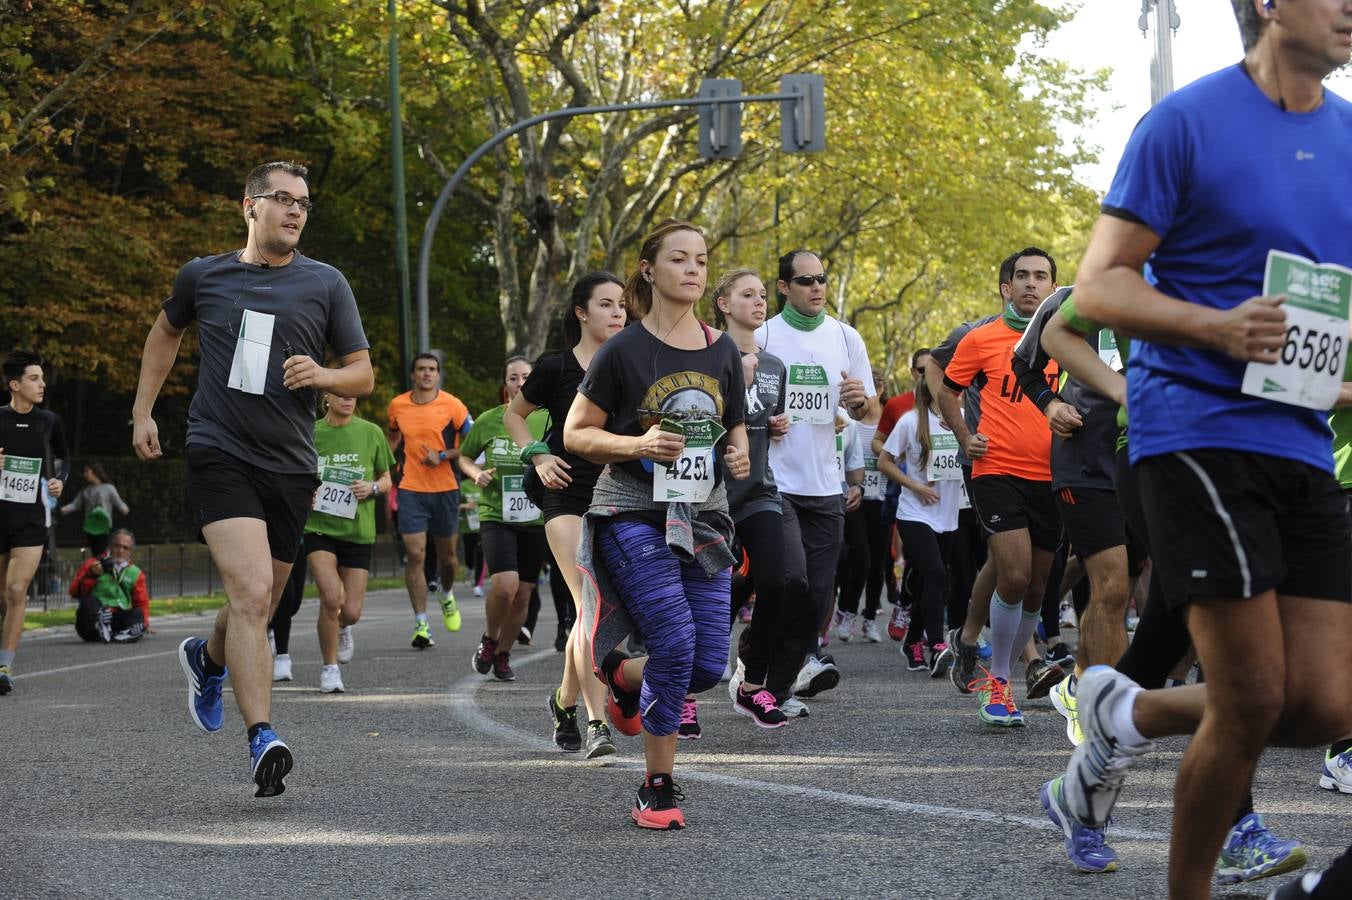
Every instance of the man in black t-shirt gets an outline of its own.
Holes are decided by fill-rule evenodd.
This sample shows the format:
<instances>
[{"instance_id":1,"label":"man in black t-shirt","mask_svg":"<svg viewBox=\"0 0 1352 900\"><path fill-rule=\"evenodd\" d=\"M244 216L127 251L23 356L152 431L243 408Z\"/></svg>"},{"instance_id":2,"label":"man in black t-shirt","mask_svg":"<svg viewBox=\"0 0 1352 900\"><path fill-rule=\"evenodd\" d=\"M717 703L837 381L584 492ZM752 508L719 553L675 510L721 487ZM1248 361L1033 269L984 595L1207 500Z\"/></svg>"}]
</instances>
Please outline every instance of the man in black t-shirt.
<instances>
[{"instance_id":1,"label":"man in black t-shirt","mask_svg":"<svg viewBox=\"0 0 1352 900\"><path fill-rule=\"evenodd\" d=\"M68 473L69 460L60 417L38 406L46 395L41 357L31 351L16 350L7 355L2 368L11 403L0 408L0 520L0 583L4 583L6 612L0 648L0 696L13 691L12 666L22 632L29 586L40 563L50 524L46 496L59 497Z\"/></svg>"},{"instance_id":2,"label":"man in black t-shirt","mask_svg":"<svg viewBox=\"0 0 1352 900\"><path fill-rule=\"evenodd\" d=\"M133 416L135 450L143 461L162 456L151 407L176 358L184 330L197 320L200 354L196 391L190 407L186 448L188 499L199 530L222 577L228 599L208 640L188 638L179 647L180 663L189 682L189 715L203 731L216 732L223 724L221 689L228 663L232 686L249 736L252 772L259 797L281 794L293 755L270 727L271 663L265 628L287 582L318 481L313 432L316 402L320 390L347 397L366 396L374 386L368 346L352 291L340 271L300 255L296 247L312 206L304 166L278 161L255 168L248 177L241 207L249 233L245 249L193 260L182 268L146 341ZM327 349L339 360L338 368L323 366Z\"/></svg>"}]
</instances>

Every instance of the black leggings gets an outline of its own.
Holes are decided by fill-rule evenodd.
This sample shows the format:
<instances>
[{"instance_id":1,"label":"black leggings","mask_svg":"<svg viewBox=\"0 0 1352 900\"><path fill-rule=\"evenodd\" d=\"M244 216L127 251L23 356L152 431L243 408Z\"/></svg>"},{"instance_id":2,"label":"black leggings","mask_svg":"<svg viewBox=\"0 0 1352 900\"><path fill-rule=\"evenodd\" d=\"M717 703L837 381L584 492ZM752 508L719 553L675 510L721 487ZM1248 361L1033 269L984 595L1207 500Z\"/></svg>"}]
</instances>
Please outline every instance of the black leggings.
<instances>
[{"instance_id":1,"label":"black leggings","mask_svg":"<svg viewBox=\"0 0 1352 900\"><path fill-rule=\"evenodd\" d=\"M302 602L307 572L307 563L302 551L298 556L292 567L291 574L281 596L277 609L269 623L269 628L273 631L277 655L288 654L292 619L299 610Z\"/></svg>"},{"instance_id":2,"label":"black leggings","mask_svg":"<svg viewBox=\"0 0 1352 900\"><path fill-rule=\"evenodd\" d=\"M951 627L958 627L965 622L976 577L986 560L987 550L984 531L973 508L959 510L958 529L954 533L953 546L950 556L950 575L947 585L947 605Z\"/></svg>"},{"instance_id":3,"label":"black leggings","mask_svg":"<svg viewBox=\"0 0 1352 900\"><path fill-rule=\"evenodd\" d=\"M914 595L910 633L918 638L922 628L929 646L933 646L944 641L944 594L947 577L947 561L951 553L957 532L936 533L926 523L899 519L897 523L906 551L910 575L914 580L913 587Z\"/></svg>"},{"instance_id":4,"label":"black leggings","mask_svg":"<svg viewBox=\"0 0 1352 900\"><path fill-rule=\"evenodd\" d=\"M838 581L840 589L838 609L853 614L858 612L860 597L867 591L863 617L871 620L875 618L880 605L883 578L882 561L885 557L885 543L887 534L881 519L882 501L864 500L856 510L845 514L844 535Z\"/></svg>"},{"instance_id":5,"label":"black leggings","mask_svg":"<svg viewBox=\"0 0 1352 900\"><path fill-rule=\"evenodd\" d=\"M756 594L750 626L743 630L739 643L739 658L745 666L745 680L752 684L766 684L771 657L783 641L786 618L790 610L801 607L804 598L800 595L791 603L786 596L788 586L784 561L785 540L782 513L774 511L764 511L747 517L736 525L737 536L749 560L750 578L745 580ZM805 593L806 585L798 583L798 594ZM744 581L739 586L743 592L749 592Z\"/></svg>"},{"instance_id":6,"label":"black leggings","mask_svg":"<svg viewBox=\"0 0 1352 900\"><path fill-rule=\"evenodd\" d=\"M1049 647L1060 639L1060 588L1066 568L1068 551L1064 540L1053 556L1052 565L1046 582L1041 610L1041 616L1045 637Z\"/></svg>"},{"instance_id":7,"label":"black leggings","mask_svg":"<svg viewBox=\"0 0 1352 900\"><path fill-rule=\"evenodd\" d=\"M483 557L481 536L479 532L470 532L466 531L461 534L463 552L462 563L471 585L476 585L483 565Z\"/></svg>"}]
</instances>

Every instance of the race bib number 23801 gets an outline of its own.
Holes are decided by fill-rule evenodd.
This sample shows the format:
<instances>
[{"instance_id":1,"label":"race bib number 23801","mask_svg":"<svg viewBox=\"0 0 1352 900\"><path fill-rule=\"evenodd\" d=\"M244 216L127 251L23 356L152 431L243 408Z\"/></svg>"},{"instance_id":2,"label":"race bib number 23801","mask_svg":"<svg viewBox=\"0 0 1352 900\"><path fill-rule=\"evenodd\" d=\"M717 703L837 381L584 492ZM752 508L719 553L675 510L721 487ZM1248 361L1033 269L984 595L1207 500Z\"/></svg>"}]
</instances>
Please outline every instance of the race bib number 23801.
<instances>
[{"instance_id":1,"label":"race bib number 23801","mask_svg":"<svg viewBox=\"0 0 1352 900\"><path fill-rule=\"evenodd\" d=\"M818 424L831 424L834 420L834 411L831 401L831 390L828 376L824 367L817 365L789 365L785 407L790 425L799 423Z\"/></svg>"},{"instance_id":2,"label":"race bib number 23801","mask_svg":"<svg viewBox=\"0 0 1352 900\"><path fill-rule=\"evenodd\" d=\"M1278 362L1271 364L1250 362L1246 367L1241 389L1244 394L1317 410L1331 409L1338 397L1347 351L1349 319L1349 302L1352 298L1352 269L1332 264L1318 264L1296 255L1273 250L1268 253L1263 290L1265 296L1286 295L1287 334Z\"/></svg>"}]
</instances>

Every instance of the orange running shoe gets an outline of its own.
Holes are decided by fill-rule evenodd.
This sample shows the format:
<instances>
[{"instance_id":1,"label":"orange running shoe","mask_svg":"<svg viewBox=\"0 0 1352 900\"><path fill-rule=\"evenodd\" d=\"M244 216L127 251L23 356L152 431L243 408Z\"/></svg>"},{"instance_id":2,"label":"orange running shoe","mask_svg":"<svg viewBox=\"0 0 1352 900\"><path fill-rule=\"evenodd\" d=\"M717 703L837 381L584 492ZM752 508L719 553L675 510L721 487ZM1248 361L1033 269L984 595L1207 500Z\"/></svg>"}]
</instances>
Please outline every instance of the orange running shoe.
<instances>
[{"instance_id":1,"label":"orange running shoe","mask_svg":"<svg viewBox=\"0 0 1352 900\"><path fill-rule=\"evenodd\" d=\"M647 775L643 785L639 788L630 818L640 827L655 830L682 830L686 823L678 802L685 799L680 789L667 774Z\"/></svg>"},{"instance_id":2,"label":"orange running shoe","mask_svg":"<svg viewBox=\"0 0 1352 900\"><path fill-rule=\"evenodd\" d=\"M641 732L642 726L639 714L639 694L623 686L617 679L623 664L630 658L619 650L613 650L602 660L601 669L608 687L606 702L607 713L616 730L627 736L636 736Z\"/></svg>"}]
</instances>

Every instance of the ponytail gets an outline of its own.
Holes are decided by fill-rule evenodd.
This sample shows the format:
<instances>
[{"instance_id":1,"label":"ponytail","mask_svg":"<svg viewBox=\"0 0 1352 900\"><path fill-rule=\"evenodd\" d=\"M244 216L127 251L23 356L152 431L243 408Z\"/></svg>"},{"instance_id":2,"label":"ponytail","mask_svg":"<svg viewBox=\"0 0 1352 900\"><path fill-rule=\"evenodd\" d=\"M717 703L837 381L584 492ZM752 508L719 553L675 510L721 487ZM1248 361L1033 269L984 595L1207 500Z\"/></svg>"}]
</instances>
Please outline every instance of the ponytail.
<instances>
[{"instance_id":1,"label":"ponytail","mask_svg":"<svg viewBox=\"0 0 1352 900\"><path fill-rule=\"evenodd\" d=\"M626 307L636 320L644 318L651 309L653 294L651 282L646 278L640 265L633 272L624 286L622 298ZM699 228L687 221L671 218L660 223L643 239L638 260L650 263L655 262L663 242L668 235L680 231L690 231L704 237Z\"/></svg>"},{"instance_id":2,"label":"ponytail","mask_svg":"<svg viewBox=\"0 0 1352 900\"><path fill-rule=\"evenodd\" d=\"M915 408L917 416L917 441L920 447L919 466L922 471L927 468L931 449L930 415L932 408L933 400L926 382L921 378L916 388L916 403Z\"/></svg>"}]
</instances>

